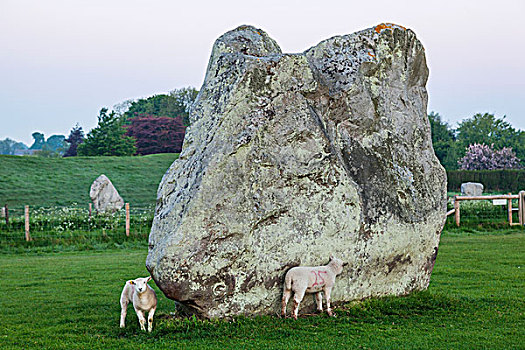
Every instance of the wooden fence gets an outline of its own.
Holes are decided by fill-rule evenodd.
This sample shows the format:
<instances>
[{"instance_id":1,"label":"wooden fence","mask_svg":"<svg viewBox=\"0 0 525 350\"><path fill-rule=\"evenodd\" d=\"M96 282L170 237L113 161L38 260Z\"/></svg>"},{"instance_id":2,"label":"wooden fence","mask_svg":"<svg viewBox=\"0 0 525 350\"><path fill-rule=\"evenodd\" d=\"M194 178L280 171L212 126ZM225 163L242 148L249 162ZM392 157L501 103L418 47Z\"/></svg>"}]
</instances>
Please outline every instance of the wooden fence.
<instances>
[{"instance_id":1,"label":"wooden fence","mask_svg":"<svg viewBox=\"0 0 525 350\"><path fill-rule=\"evenodd\" d=\"M519 194L515 195L510 194L506 195L498 195L476 196L454 196L454 208L446 213L447 218L450 215L454 214L455 218L456 225L460 227L460 202L463 201L488 200L494 200L492 201L502 200L506 201L508 216L509 226L518 225L525 225L525 191L520 191ZM518 223L513 223L513 212L518 211ZM518 199L518 207L513 209L512 202L513 199Z\"/></svg>"},{"instance_id":2,"label":"wooden fence","mask_svg":"<svg viewBox=\"0 0 525 350\"><path fill-rule=\"evenodd\" d=\"M521 191L516 195L509 194L505 195L470 196L454 196L454 208L446 213L447 216L454 214L456 225L460 227L460 203L463 201L490 200L505 200L507 207L509 226L518 225L525 225L525 191ZM24 208L25 226L25 240L30 241L32 240L30 232L30 212L29 207L27 204ZM130 232L130 207L129 203L125 203L125 210L126 214L125 219L125 233L129 238ZM1 212L5 218L6 225L9 225L9 209L7 203ZM513 223L513 212L518 211L518 223ZM92 214L92 206L90 202L88 206L89 218ZM518 199L518 207L514 208L512 205L512 201Z\"/></svg>"},{"instance_id":3,"label":"wooden fence","mask_svg":"<svg viewBox=\"0 0 525 350\"><path fill-rule=\"evenodd\" d=\"M29 205L25 205L24 208L25 232L25 241L32 241L30 230L30 209ZM130 234L130 204L125 202L125 210L126 214L125 219L125 233L128 238ZM9 225L9 208L7 204L2 208L2 213L5 219L6 225ZM88 208L89 218L92 214L92 203L88 203Z\"/></svg>"}]
</instances>

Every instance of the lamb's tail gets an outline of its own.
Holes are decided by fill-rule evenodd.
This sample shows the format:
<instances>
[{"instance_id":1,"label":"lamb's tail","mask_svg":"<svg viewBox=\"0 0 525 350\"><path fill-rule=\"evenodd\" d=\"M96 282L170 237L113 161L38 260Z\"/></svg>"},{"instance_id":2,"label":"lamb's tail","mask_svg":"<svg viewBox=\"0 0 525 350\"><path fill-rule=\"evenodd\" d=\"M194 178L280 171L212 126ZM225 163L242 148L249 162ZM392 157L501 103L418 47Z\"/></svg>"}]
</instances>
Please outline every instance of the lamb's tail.
<instances>
[{"instance_id":1,"label":"lamb's tail","mask_svg":"<svg viewBox=\"0 0 525 350\"><path fill-rule=\"evenodd\" d=\"M292 278L291 274L287 273L285 277L285 281L284 285L287 290L290 290L292 286Z\"/></svg>"}]
</instances>

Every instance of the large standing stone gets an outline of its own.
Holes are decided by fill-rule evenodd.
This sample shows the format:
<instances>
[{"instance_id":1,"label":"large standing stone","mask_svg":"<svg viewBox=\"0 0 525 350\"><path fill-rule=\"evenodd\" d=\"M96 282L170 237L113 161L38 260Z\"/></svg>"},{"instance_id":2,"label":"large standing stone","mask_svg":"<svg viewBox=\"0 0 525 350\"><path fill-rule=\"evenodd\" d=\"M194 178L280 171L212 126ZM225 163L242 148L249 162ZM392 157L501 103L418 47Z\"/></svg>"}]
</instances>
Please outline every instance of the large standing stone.
<instances>
[{"instance_id":1,"label":"large standing stone","mask_svg":"<svg viewBox=\"0 0 525 350\"><path fill-rule=\"evenodd\" d=\"M114 212L119 210L125 205L123 200L114 186L106 175L102 174L95 180L91 186L90 191L90 197L93 202L95 210L101 214Z\"/></svg>"},{"instance_id":2,"label":"large standing stone","mask_svg":"<svg viewBox=\"0 0 525 350\"><path fill-rule=\"evenodd\" d=\"M332 253L351 264L338 278L333 293L334 302L386 295L400 295L427 288L436 256L446 208L446 175L433 151L428 120L426 83L428 74L424 49L412 31L399 26L383 24L350 35L338 36L324 41L301 54L282 54L276 43L259 29L244 25L221 36L214 45L204 82L190 116L192 124L187 133L180 158L173 163L160 184L156 211L149 240L149 252L146 264L160 289L167 295L206 317L223 317L241 314L276 314L279 309L283 276L290 267L300 265L322 265Z\"/></svg>"},{"instance_id":3,"label":"large standing stone","mask_svg":"<svg viewBox=\"0 0 525 350\"><path fill-rule=\"evenodd\" d=\"M468 182L466 183L462 183L461 186L461 194L467 196L481 196L483 193L484 186L480 183Z\"/></svg>"}]
</instances>

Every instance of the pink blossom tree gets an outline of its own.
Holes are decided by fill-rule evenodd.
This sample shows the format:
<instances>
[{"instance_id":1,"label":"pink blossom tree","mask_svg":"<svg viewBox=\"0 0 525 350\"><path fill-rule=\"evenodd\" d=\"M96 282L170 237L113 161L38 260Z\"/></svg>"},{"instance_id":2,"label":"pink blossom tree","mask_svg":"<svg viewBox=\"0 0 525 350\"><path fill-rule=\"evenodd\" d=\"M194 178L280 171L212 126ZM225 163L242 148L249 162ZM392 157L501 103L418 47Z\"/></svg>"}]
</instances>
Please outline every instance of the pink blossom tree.
<instances>
[{"instance_id":1,"label":"pink blossom tree","mask_svg":"<svg viewBox=\"0 0 525 350\"><path fill-rule=\"evenodd\" d=\"M515 169L520 168L520 160L512 150L512 148L505 147L500 150L494 150L493 144L489 146L484 144L479 144L475 143L468 146L465 156L457 162L461 170L483 170L506 169Z\"/></svg>"}]
</instances>

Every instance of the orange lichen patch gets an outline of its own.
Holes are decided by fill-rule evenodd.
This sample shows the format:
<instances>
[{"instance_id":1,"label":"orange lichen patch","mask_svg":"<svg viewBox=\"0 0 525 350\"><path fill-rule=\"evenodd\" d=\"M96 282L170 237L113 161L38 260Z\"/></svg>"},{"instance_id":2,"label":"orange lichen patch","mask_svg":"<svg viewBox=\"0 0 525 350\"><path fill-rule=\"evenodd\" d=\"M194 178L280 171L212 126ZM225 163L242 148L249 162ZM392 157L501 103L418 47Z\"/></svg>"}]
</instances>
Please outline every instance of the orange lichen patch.
<instances>
[{"instance_id":1,"label":"orange lichen patch","mask_svg":"<svg viewBox=\"0 0 525 350\"><path fill-rule=\"evenodd\" d=\"M381 23L375 27L375 31L378 33L379 33L383 30L388 29L392 30L395 28L406 30L406 27L401 26L393 23Z\"/></svg>"}]
</instances>

